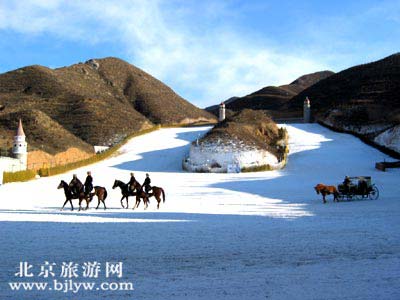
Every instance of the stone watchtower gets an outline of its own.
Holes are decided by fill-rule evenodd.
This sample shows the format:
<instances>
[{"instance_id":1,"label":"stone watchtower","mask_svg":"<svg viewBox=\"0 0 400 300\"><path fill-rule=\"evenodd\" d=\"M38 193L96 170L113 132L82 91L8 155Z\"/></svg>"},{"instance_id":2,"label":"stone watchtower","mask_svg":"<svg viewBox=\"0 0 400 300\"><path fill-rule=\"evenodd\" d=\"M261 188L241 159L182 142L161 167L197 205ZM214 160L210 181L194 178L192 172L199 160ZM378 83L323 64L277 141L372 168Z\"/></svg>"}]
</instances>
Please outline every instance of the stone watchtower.
<instances>
[{"instance_id":1,"label":"stone watchtower","mask_svg":"<svg viewBox=\"0 0 400 300\"><path fill-rule=\"evenodd\" d=\"M225 106L224 102L221 102L220 106L219 107L219 122L223 122L221 121L225 120Z\"/></svg>"},{"instance_id":2,"label":"stone watchtower","mask_svg":"<svg viewBox=\"0 0 400 300\"><path fill-rule=\"evenodd\" d=\"M20 160L22 166L23 165L26 169L27 163L27 146L26 137L22 126L22 122L20 118L16 135L14 138L13 148L12 151L15 158Z\"/></svg>"},{"instance_id":3,"label":"stone watchtower","mask_svg":"<svg viewBox=\"0 0 400 300\"><path fill-rule=\"evenodd\" d=\"M311 121L311 108L310 101L308 97L307 96L304 102L303 109L303 122L306 123L310 123Z\"/></svg>"}]
</instances>

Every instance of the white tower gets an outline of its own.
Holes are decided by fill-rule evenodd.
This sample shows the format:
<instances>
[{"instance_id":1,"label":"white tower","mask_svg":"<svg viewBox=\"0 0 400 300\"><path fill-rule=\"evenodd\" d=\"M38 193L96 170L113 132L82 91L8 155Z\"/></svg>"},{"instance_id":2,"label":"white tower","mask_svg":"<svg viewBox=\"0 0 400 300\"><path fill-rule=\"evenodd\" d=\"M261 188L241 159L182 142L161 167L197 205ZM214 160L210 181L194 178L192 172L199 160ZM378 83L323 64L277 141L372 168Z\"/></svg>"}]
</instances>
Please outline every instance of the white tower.
<instances>
[{"instance_id":1,"label":"white tower","mask_svg":"<svg viewBox=\"0 0 400 300\"><path fill-rule=\"evenodd\" d=\"M310 123L311 121L311 114L310 101L308 97L307 96L304 102L303 109L303 122L306 123Z\"/></svg>"},{"instance_id":2,"label":"white tower","mask_svg":"<svg viewBox=\"0 0 400 300\"><path fill-rule=\"evenodd\" d=\"M219 122L223 121L225 118L225 106L224 102L221 102L220 106L219 107Z\"/></svg>"},{"instance_id":3,"label":"white tower","mask_svg":"<svg viewBox=\"0 0 400 300\"><path fill-rule=\"evenodd\" d=\"M22 122L20 118L16 135L14 138L13 150L12 150L14 157L20 160L21 164L26 170L27 162L27 146L26 137L22 126Z\"/></svg>"}]
</instances>

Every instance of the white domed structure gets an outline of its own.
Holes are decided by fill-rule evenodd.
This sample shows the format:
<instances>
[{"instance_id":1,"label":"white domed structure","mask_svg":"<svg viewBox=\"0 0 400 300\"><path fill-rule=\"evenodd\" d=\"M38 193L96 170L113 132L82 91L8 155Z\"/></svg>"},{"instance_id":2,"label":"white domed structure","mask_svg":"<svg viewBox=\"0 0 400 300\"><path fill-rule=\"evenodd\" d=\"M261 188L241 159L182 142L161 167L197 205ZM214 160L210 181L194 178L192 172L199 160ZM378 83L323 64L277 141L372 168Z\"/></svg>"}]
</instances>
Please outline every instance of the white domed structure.
<instances>
[{"instance_id":1,"label":"white domed structure","mask_svg":"<svg viewBox=\"0 0 400 300\"><path fill-rule=\"evenodd\" d=\"M26 169L27 163L27 146L26 137L23 128L21 119L20 118L16 136L14 136L13 150L12 151L15 158L20 160L21 164L25 166L25 170Z\"/></svg>"}]
</instances>

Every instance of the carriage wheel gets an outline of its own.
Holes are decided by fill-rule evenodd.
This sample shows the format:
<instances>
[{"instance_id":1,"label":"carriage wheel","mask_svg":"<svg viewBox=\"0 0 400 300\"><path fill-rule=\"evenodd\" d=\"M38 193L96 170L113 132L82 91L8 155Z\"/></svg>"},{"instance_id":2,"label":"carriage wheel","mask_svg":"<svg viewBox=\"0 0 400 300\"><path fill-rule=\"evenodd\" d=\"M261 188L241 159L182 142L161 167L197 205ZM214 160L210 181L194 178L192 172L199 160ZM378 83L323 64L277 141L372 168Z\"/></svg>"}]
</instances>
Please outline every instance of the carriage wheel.
<instances>
[{"instance_id":1,"label":"carriage wheel","mask_svg":"<svg viewBox=\"0 0 400 300\"><path fill-rule=\"evenodd\" d=\"M379 191L377 187L374 185L372 188L372 189L369 194L369 198L372 200L374 200L378 199L379 195Z\"/></svg>"}]
</instances>

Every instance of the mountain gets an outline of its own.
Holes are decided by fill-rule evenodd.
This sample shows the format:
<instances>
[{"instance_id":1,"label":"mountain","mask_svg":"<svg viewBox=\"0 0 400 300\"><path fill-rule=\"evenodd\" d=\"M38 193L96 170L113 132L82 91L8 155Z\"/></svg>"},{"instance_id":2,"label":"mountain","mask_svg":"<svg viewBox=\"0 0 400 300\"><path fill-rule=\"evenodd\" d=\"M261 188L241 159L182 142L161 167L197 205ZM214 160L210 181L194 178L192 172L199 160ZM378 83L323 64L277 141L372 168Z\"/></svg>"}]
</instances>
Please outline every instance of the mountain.
<instances>
[{"instance_id":1,"label":"mountain","mask_svg":"<svg viewBox=\"0 0 400 300\"><path fill-rule=\"evenodd\" d=\"M315 73L304 75L289 84L276 87L277 86L268 86L246 96L242 97L238 97L227 103L225 103L228 110L239 111L243 109L266 110L276 110L286 103L294 96L303 90L314 84L320 80L324 79L335 73L328 71L322 71ZM217 114L218 112L213 105L205 109L208 111Z\"/></svg>"},{"instance_id":2,"label":"mountain","mask_svg":"<svg viewBox=\"0 0 400 300\"><path fill-rule=\"evenodd\" d=\"M116 89L122 92L125 97L135 109L155 124L170 124L193 123L200 121L212 121L213 117L205 111L196 107L178 95L170 88L150 75L132 65L128 64L120 59L112 58L98 60L100 65L98 70L102 77Z\"/></svg>"},{"instance_id":3,"label":"mountain","mask_svg":"<svg viewBox=\"0 0 400 300\"><path fill-rule=\"evenodd\" d=\"M320 81L299 93L286 105L286 109L293 110L301 110L306 96L311 99L313 113L318 118L324 118L329 110L358 111L353 118L363 117L362 122L400 121L400 54L395 54L378 61L349 68ZM350 115L348 121L354 123Z\"/></svg>"},{"instance_id":4,"label":"mountain","mask_svg":"<svg viewBox=\"0 0 400 300\"><path fill-rule=\"evenodd\" d=\"M395 54L381 60L349 68L320 81L301 92L287 103L281 110L301 113L304 99L307 95L311 101L312 114L316 120L337 130L355 134L368 143L384 147L385 151L395 157L399 157L400 147L400 54Z\"/></svg>"},{"instance_id":5,"label":"mountain","mask_svg":"<svg viewBox=\"0 0 400 300\"><path fill-rule=\"evenodd\" d=\"M216 118L207 112L196 107L178 95L170 88L149 74L122 60L110 57L102 59L92 59L84 63L79 63L71 66L54 69L36 65L21 68L0 75L0 119L6 119L15 114L32 111L28 118L35 119L32 114L36 114L38 119L45 119L47 123L55 122L56 136L62 137L69 141L62 150L69 146L77 146L82 149L87 149L87 145L107 145L114 144L130 134L157 124L187 124L199 122L214 122ZM35 127L29 127L26 131L28 143L33 146L40 140L41 149L50 153L55 152L54 144L59 140L51 140L46 134ZM0 126L0 136L9 137L9 130L3 121ZM0 141L0 147L6 147L3 137ZM64 145L64 141L59 141L60 145Z\"/></svg>"}]
</instances>

